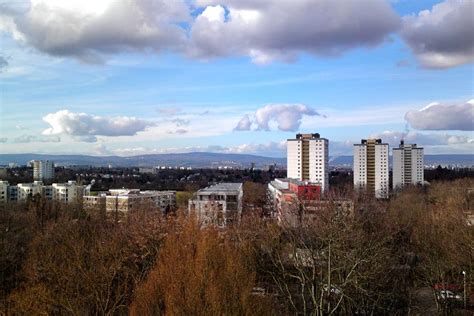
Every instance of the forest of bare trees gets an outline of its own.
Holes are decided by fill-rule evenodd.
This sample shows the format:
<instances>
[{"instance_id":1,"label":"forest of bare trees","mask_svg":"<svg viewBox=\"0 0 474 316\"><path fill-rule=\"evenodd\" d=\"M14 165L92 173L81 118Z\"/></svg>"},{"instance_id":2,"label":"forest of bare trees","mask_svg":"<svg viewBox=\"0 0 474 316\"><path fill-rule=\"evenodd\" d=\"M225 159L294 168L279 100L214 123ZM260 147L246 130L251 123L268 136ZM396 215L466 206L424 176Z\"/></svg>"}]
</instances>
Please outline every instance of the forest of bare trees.
<instances>
[{"instance_id":1,"label":"forest of bare trees","mask_svg":"<svg viewBox=\"0 0 474 316\"><path fill-rule=\"evenodd\" d=\"M474 271L474 228L467 223L466 214L473 211L468 188L474 188L474 179L460 179L452 182L434 182L429 186L408 188L388 201L378 201L364 197L354 197L354 212L350 215L337 213L329 207L318 213L314 221L298 228L279 225L259 212L250 212L264 201L265 190L253 183L246 184L244 204L250 208L239 226L222 231L212 228L202 229L193 217L186 216L184 209L167 218L146 210L132 214L117 224L96 214L85 213L79 205L56 205L35 197L26 204L8 204L0 213L0 314L107 315L272 315L276 314L341 315L354 315L463 313L463 300L452 298L440 299L439 286L459 288L458 294L462 296L465 281L468 299L472 289L472 275Z\"/></svg>"}]
</instances>

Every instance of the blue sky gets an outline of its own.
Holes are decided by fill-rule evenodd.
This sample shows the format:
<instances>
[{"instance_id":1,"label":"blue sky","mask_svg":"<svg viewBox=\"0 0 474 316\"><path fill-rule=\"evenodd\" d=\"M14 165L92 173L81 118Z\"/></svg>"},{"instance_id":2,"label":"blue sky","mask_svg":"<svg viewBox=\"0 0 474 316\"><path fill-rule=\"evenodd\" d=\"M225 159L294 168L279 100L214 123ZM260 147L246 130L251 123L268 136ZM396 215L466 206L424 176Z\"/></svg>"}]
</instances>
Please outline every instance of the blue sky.
<instances>
[{"instance_id":1,"label":"blue sky","mask_svg":"<svg viewBox=\"0 0 474 316\"><path fill-rule=\"evenodd\" d=\"M461 38L464 42L456 43L451 32L473 31L472 17L467 19L457 16L473 6L471 1L396 1L360 0L361 10L374 10L378 7L394 21L391 25L380 25L381 34L374 34L374 39L366 39L364 34L372 32L383 19L370 21L352 8L343 14L347 1L335 1L340 7L321 12L311 2L326 2L304 0L315 10L304 24L290 27L296 30L291 36L262 22L281 12L277 1L254 7L240 7L232 1L208 1L184 2L177 8L168 8L157 23L154 12L148 12L153 19L150 25L166 32L149 39L134 33L116 36L112 14L118 11L120 1L99 8L92 3L79 9L50 1L39 0L19 5L0 0L0 6L6 12L0 15L0 153L65 153L103 155L128 155L148 153L202 151L248 153L275 156L285 156L284 140L299 132L317 132L330 140L330 155L351 154L351 144L367 137L381 137L395 145L402 138L426 147L426 153L472 153L474 148L473 135L473 36ZM327 38L317 34L304 34L309 28L317 29L319 16L335 25L336 33ZM80 34L61 32L64 15L75 23L69 12L78 15ZM251 12L263 21L250 21L245 28L237 22L237 14ZM343 26L347 19L359 20L360 32ZM123 23L129 27L142 22L129 15ZM137 1L133 9L144 10L143 1ZM295 8L292 14L304 14L304 8ZM93 15L95 23L83 22ZM110 26L110 32L96 25ZM184 39L176 40L182 33ZM289 24L295 17L288 17Z\"/></svg>"}]
</instances>

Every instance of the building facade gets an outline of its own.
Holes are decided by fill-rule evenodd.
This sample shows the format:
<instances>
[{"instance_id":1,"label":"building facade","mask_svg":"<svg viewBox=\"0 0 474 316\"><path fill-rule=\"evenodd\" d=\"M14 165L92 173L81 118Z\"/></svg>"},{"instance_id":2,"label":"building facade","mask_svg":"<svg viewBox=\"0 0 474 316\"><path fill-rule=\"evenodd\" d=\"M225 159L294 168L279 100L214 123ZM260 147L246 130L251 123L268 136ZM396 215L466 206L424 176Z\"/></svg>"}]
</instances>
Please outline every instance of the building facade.
<instances>
[{"instance_id":1,"label":"building facade","mask_svg":"<svg viewBox=\"0 0 474 316\"><path fill-rule=\"evenodd\" d=\"M8 197L9 195L9 185L8 181L0 181L0 203L5 203L9 201Z\"/></svg>"},{"instance_id":2,"label":"building facade","mask_svg":"<svg viewBox=\"0 0 474 316\"><path fill-rule=\"evenodd\" d=\"M44 186L42 182L40 181L35 181L32 183L19 183L17 186L17 201L25 201L30 197L36 196L38 194L42 196L43 192L43 188Z\"/></svg>"},{"instance_id":3,"label":"building facade","mask_svg":"<svg viewBox=\"0 0 474 316\"><path fill-rule=\"evenodd\" d=\"M34 180L42 181L45 180L50 180L54 178L54 165L53 161L45 160L46 161L34 160L33 163L33 176Z\"/></svg>"},{"instance_id":4,"label":"building facade","mask_svg":"<svg viewBox=\"0 0 474 316\"><path fill-rule=\"evenodd\" d=\"M409 185L423 184L424 178L424 149L419 147L415 144L405 144L402 139L398 148L394 148L392 152L393 154L393 172L392 185L394 190Z\"/></svg>"},{"instance_id":5,"label":"building facade","mask_svg":"<svg viewBox=\"0 0 474 316\"><path fill-rule=\"evenodd\" d=\"M121 217L131 212L143 210L158 210L165 214L175 209L176 205L176 191L141 191L138 189L112 189L105 192L100 192L96 195L85 195L83 198L84 209L88 211L95 211L104 212L108 215Z\"/></svg>"},{"instance_id":6,"label":"building facade","mask_svg":"<svg viewBox=\"0 0 474 316\"><path fill-rule=\"evenodd\" d=\"M74 181L69 181L66 183L54 183L51 185L46 185L41 181L35 181L31 183L20 183L16 185L11 185L6 181L0 181L0 202L24 202L33 197L38 195L47 200L52 200L65 203L71 203L79 201L82 198L84 187L83 185L79 185Z\"/></svg>"},{"instance_id":7,"label":"building facade","mask_svg":"<svg viewBox=\"0 0 474 316\"><path fill-rule=\"evenodd\" d=\"M82 198L84 191L84 185L79 185L74 181L69 181L66 183L53 183L51 187L52 187L52 200L59 201L65 203L72 203L79 202Z\"/></svg>"},{"instance_id":8,"label":"building facade","mask_svg":"<svg viewBox=\"0 0 474 316\"><path fill-rule=\"evenodd\" d=\"M293 179L321 184L322 192L328 190L329 186L328 156L329 152L328 149L329 143L328 139L321 138L319 133L312 134L297 134L295 139L287 139L287 177Z\"/></svg>"},{"instance_id":9,"label":"building facade","mask_svg":"<svg viewBox=\"0 0 474 316\"><path fill-rule=\"evenodd\" d=\"M353 211L353 201L344 199L335 200L323 199L321 195L321 186L292 179L276 179L268 184L267 195L267 202L273 216L280 225L298 226L311 224L317 217L320 212L326 210L330 210L350 215Z\"/></svg>"},{"instance_id":10,"label":"building facade","mask_svg":"<svg viewBox=\"0 0 474 316\"><path fill-rule=\"evenodd\" d=\"M389 194L389 145L386 143L382 143L381 139L363 139L360 144L354 144L353 161L353 175L354 187L357 189L364 189L374 194L376 198L388 198Z\"/></svg>"},{"instance_id":11,"label":"building facade","mask_svg":"<svg viewBox=\"0 0 474 316\"><path fill-rule=\"evenodd\" d=\"M188 212L191 214L195 214L203 227L214 225L220 228L223 228L240 222L242 211L242 207L243 187L242 183L220 183L197 191L193 198L188 201Z\"/></svg>"}]
</instances>

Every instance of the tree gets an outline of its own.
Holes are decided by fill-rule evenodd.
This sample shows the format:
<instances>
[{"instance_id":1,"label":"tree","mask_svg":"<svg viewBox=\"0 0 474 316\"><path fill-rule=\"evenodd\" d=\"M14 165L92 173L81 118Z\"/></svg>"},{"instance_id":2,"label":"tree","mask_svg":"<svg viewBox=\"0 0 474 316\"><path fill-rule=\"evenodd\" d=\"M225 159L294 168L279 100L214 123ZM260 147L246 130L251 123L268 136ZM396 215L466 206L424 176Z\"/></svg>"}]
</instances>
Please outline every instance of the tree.
<instances>
[{"instance_id":1,"label":"tree","mask_svg":"<svg viewBox=\"0 0 474 316\"><path fill-rule=\"evenodd\" d=\"M63 216L56 222L48 223L44 230L44 234L37 235L31 243L28 258L23 269L26 280L10 297L11 313L28 314L49 313L94 314L126 314L134 287L146 274L157 253L162 235L160 222L156 220L156 216L141 215L146 217L138 220L133 216L119 225L113 225L106 222L87 219L71 220Z\"/></svg>"},{"instance_id":2,"label":"tree","mask_svg":"<svg viewBox=\"0 0 474 316\"><path fill-rule=\"evenodd\" d=\"M238 315L263 314L268 313L269 309L265 299L252 295L252 290L255 284L255 271L252 258L247 248L235 243L215 229L209 229L201 230L197 222L194 218L185 219L180 217L170 230L159 256L155 266L144 283L140 285L135 294L135 298L131 308L131 315L154 315L158 314L177 315Z\"/></svg>"}]
</instances>

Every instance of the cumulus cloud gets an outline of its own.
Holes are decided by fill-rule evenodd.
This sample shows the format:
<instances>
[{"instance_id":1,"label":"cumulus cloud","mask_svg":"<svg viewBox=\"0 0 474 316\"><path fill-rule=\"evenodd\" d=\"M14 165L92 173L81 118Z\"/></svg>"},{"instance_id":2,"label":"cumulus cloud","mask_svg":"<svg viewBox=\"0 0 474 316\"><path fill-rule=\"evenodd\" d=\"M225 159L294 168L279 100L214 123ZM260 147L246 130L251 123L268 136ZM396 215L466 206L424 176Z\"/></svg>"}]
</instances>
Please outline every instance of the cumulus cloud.
<instances>
[{"instance_id":1,"label":"cumulus cloud","mask_svg":"<svg viewBox=\"0 0 474 316\"><path fill-rule=\"evenodd\" d=\"M227 153L250 154L254 154L274 156L283 156L287 153L285 151L286 149L286 141L279 142L271 142L260 144L242 144L234 146L224 147L220 151Z\"/></svg>"},{"instance_id":2,"label":"cumulus cloud","mask_svg":"<svg viewBox=\"0 0 474 316\"><path fill-rule=\"evenodd\" d=\"M247 131L251 129L251 127L252 123L248 114L246 114L240 119L237 125L234 129L234 130L239 131Z\"/></svg>"},{"instance_id":3,"label":"cumulus cloud","mask_svg":"<svg viewBox=\"0 0 474 316\"><path fill-rule=\"evenodd\" d=\"M471 100L464 103L450 104L432 103L420 110L410 111L405 114L405 118L413 128L423 130L457 130L470 131L474 130L474 100Z\"/></svg>"},{"instance_id":4,"label":"cumulus cloud","mask_svg":"<svg viewBox=\"0 0 474 316\"><path fill-rule=\"evenodd\" d=\"M76 113L65 110L61 110L55 113L50 113L43 117L43 121L49 124L51 127L43 131L43 135L53 135L64 134L72 136L79 140L92 142L97 140L95 136L132 136L145 129L150 126L154 126L156 123L133 117L105 117L81 113Z\"/></svg>"},{"instance_id":5,"label":"cumulus cloud","mask_svg":"<svg viewBox=\"0 0 474 316\"><path fill-rule=\"evenodd\" d=\"M321 56L332 56L341 54L350 49L363 46L373 47L387 40L388 35L399 28L400 19L387 2L380 0L361 0L357 1L331 0L270 1L266 0L247 1L237 0L201 0L196 3L204 9L196 19L191 29L191 55L203 58L234 55L248 55L257 63L266 63L276 60L290 61L296 57L299 52L305 52Z\"/></svg>"},{"instance_id":6,"label":"cumulus cloud","mask_svg":"<svg viewBox=\"0 0 474 316\"><path fill-rule=\"evenodd\" d=\"M474 29L474 21L473 17L474 7L474 1L447 0L441 3L434 5L431 10L423 10L417 15L404 17L401 35L410 47L419 60L422 66L430 68L445 68L460 65L474 61L474 37L472 33Z\"/></svg>"},{"instance_id":7,"label":"cumulus cloud","mask_svg":"<svg viewBox=\"0 0 474 316\"><path fill-rule=\"evenodd\" d=\"M243 55L250 56L255 63L266 63L276 60L291 61L300 51L322 56L338 55L349 49L365 46L370 47L380 44L399 27L400 18L384 0L367 0L349 1L343 0L257 1L225 0L197 1L196 5L201 13L192 19L190 12L195 7L184 0L169 1L163 0L125 0L121 1L107 0L31 0L31 4L20 9L14 4L5 4L0 7L0 29L9 33L17 40L31 45L41 52L56 56L71 56L86 62L102 62L106 55L119 52L148 50L155 51L171 50L185 53L191 56L205 59L220 56Z\"/></svg>"},{"instance_id":8,"label":"cumulus cloud","mask_svg":"<svg viewBox=\"0 0 474 316\"><path fill-rule=\"evenodd\" d=\"M13 143L32 143L37 142L48 143L52 143L50 142L56 143L61 141L61 138L58 136L51 136L31 135L22 135L18 137L17 137L12 140Z\"/></svg>"},{"instance_id":9,"label":"cumulus cloud","mask_svg":"<svg viewBox=\"0 0 474 316\"><path fill-rule=\"evenodd\" d=\"M253 122L248 115L243 116L234 129L238 131L250 130L253 123L256 125L257 130L270 130L270 125L273 121L277 124L277 128L282 131L296 131L300 127L303 116L320 116L320 114L313 109L303 104L270 104L258 109L253 116Z\"/></svg>"},{"instance_id":10,"label":"cumulus cloud","mask_svg":"<svg viewBox=\"0 0 474 316\"><path fill-rule=\"evenodd\" d=\"M473 142L474 140L468 137L461 135L440 134L434 133L428 134L415 132L415 131L404 132L390 131L384 131L384 132L376 134L371 135L371 138L381 138L383 141L388 143L392 146L398 146L401 139L408 143L415 143L421 146L453 145L462 144L468 144Z\"/></svg>"},{"instance_id":11,"label":"cumulus cloud","mask_svg":"<svg viewBox=\"0 0 474 316\"><path fill-rule=\"evenodd\" d=\"M165 49L178 49L186 40L185 30L178 24L189 20L189 8L183 1L147 0L102 1L80 0L65 1L59 0L33 0L25 13L17 10L3 10L0 16L0 28L12 34L15 38L31 45L40 51L55 56L72 56L86 62L101 62L104 55L125 51L139 51L148 50L159 51Z\"/></svg>"}]
</instances>

